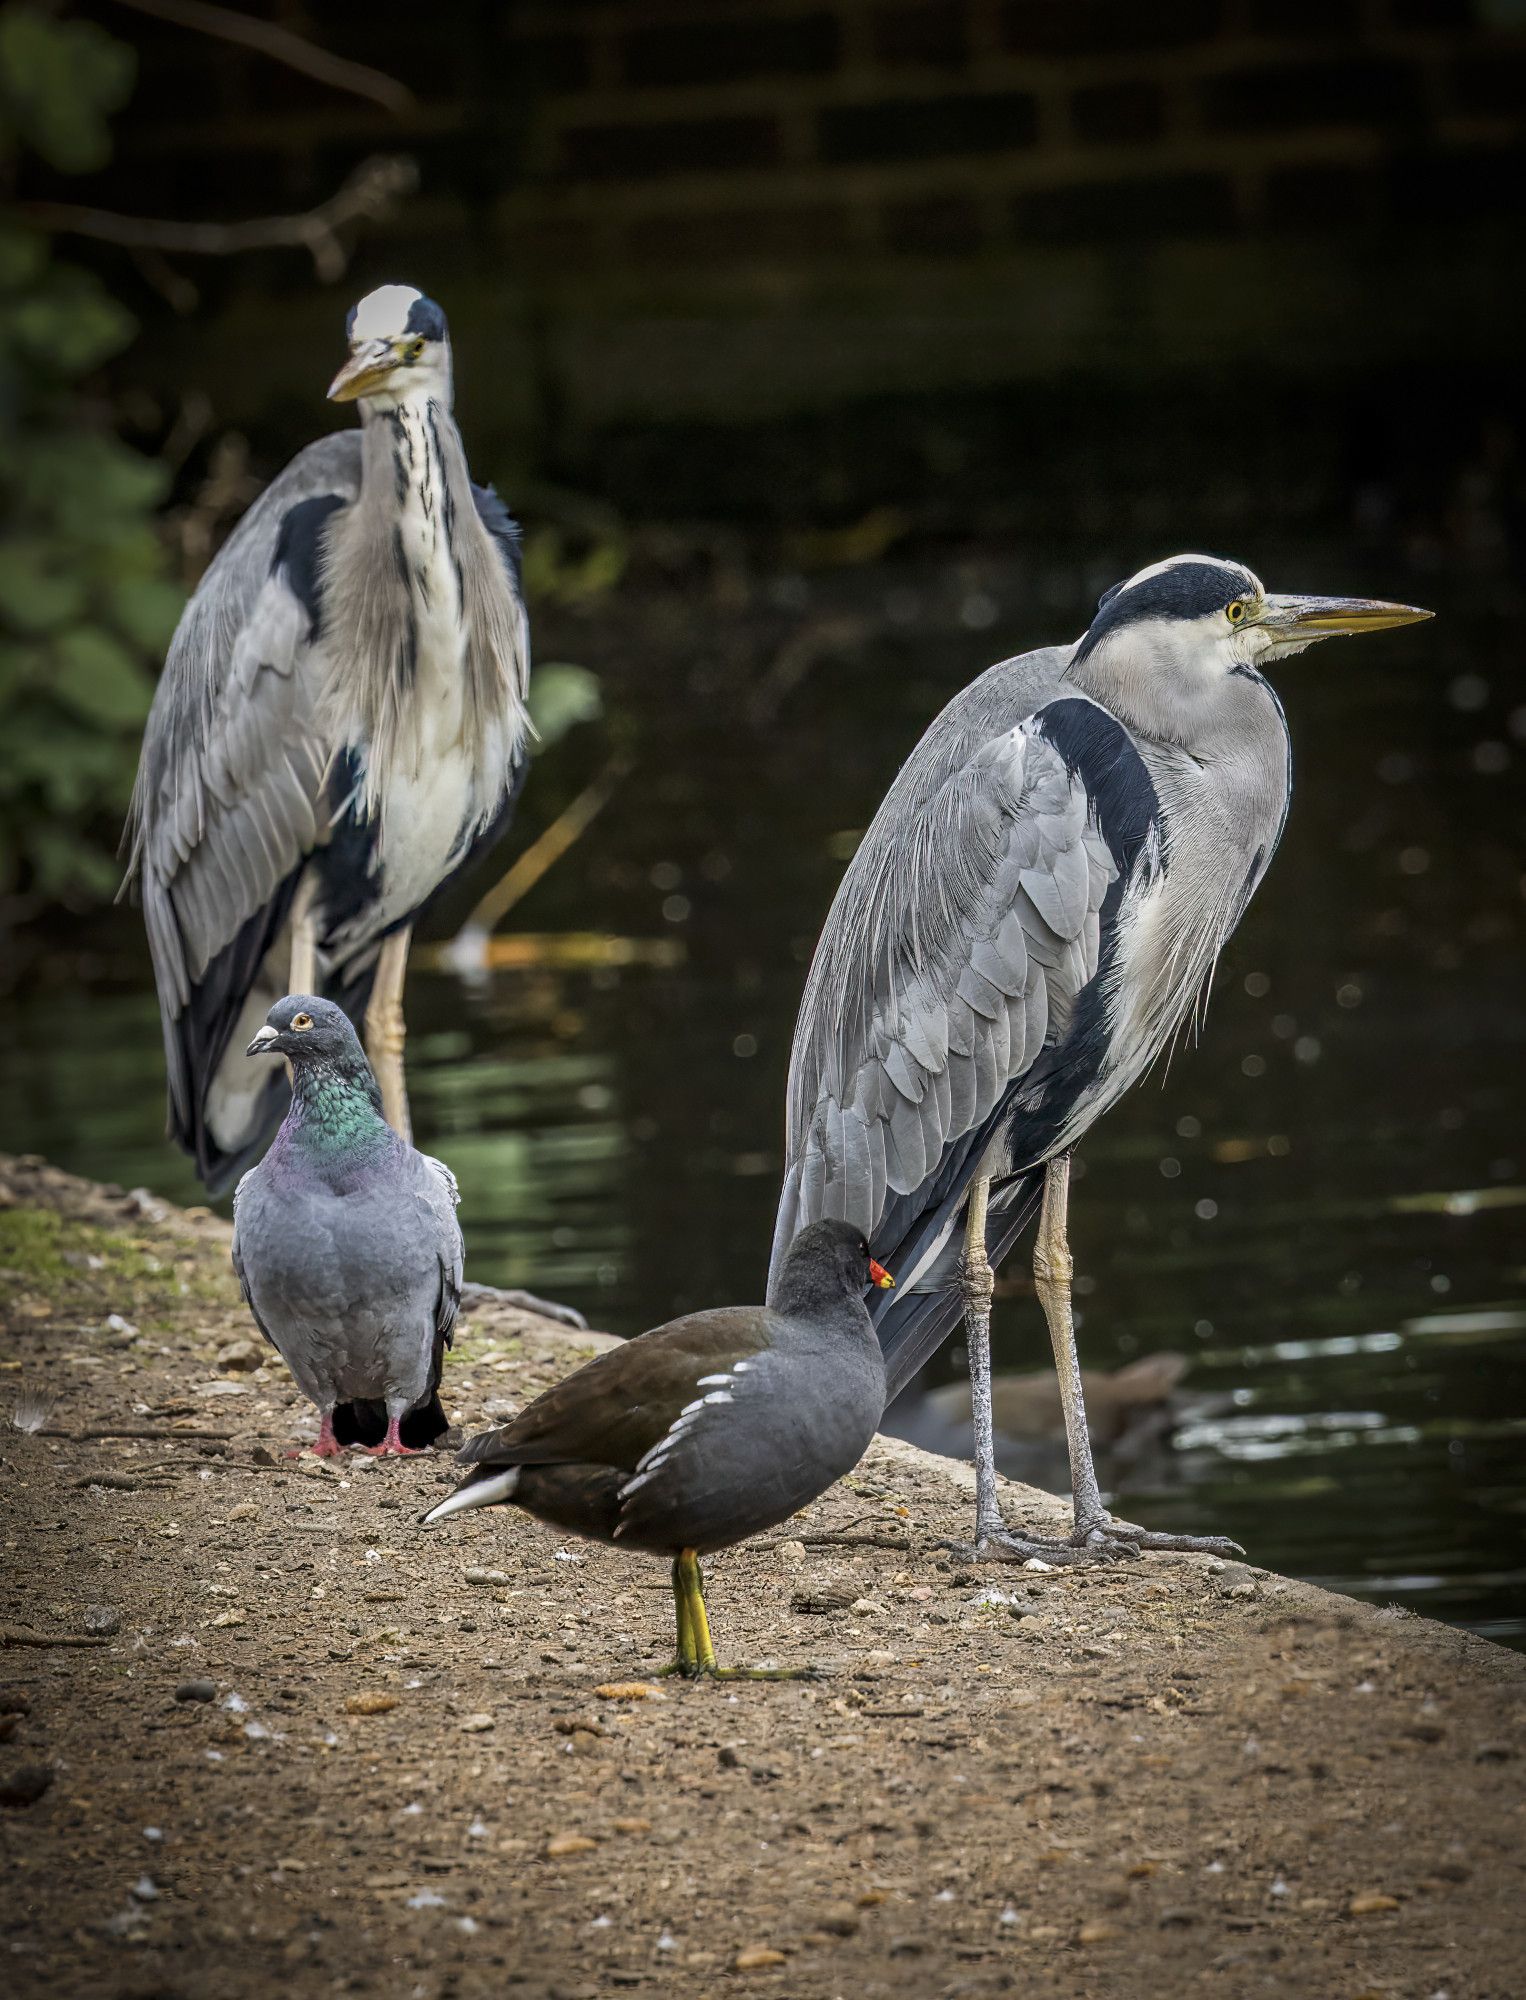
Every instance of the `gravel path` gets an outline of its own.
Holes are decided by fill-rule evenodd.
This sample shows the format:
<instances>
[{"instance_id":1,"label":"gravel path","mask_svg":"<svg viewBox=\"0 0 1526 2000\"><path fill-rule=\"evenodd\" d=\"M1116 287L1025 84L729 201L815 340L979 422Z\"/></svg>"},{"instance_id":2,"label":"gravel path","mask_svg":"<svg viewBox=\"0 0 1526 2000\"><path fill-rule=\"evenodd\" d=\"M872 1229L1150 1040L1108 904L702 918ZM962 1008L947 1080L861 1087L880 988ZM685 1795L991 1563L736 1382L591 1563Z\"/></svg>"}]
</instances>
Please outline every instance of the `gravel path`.
<instances>
[{"instance_id":1,"label":"gravel path","mask_svg":"<svg viewBox=\"0 0 1526 2000\"><path fill-rule=\"evenodd\" d=\"M418 2000L503 1993L591 2000L617 1995L984 1996L1296 1995L1328 2000L1501 2000L1524 1993L1521 1658L1431 1622L1371 1609L1249 1567L1184 1557L1052 1574L962 1567L937 1546L970 1518L970 1471L887 1439L805 1518L711 1565L712 1622L725 1659L820 1667L815 1682L685 1686L651 1678L671 1645L671 1595L660 1565L562 1540L521 1516L474 1516L425 1536L415 1517L451 1483L448 1458L330 1464L282 1455L316 1426L238 1304L221 1221L75 1180L37 1162L0 1160L1 1389L43 1428L0 1434L0 1526L8 1577L0 1634L0 1832L8 1890L0 1914L9 1992L106 2000L228 2000L373 1991ZM517 1405L604 1340L497 1307L472 1313L446 1369L445 1407L468 1429ZM1059 1525L1057 1501L1016 1490L1037 1524Z\"/></svg>"}]
</instances>

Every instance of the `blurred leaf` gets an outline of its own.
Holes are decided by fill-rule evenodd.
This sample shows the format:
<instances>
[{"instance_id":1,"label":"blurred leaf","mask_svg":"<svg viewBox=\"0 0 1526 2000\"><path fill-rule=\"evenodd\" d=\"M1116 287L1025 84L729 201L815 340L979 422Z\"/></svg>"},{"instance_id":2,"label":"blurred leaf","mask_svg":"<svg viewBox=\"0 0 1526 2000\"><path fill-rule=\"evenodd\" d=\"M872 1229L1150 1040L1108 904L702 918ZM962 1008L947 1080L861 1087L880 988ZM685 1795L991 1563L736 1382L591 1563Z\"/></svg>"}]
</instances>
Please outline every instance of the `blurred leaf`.
<instances>
[{"instance_id":1,"label":"blurred leaf","mask_svg":"<svg viewBox=\"0 0 1526 2000\"><path fill-rule=\"evenodd\" d=\"M57 644L57 669L51 685L58 697L81 714L109 725L140 724L147 714L153 691L153 681L130 651L109 633L93 626L80 626L67 633Z\"/></svg>"},{"instance_id":2,"label":"blurred leaf","mask_svg":"<svg viewBox=\"0 0 1526 2000\"><path fill-rule=\"evenodd\" d=\"M49 567L53 552L51 544L32 540L10 539L0 543L0 624L24 635L43 635L80 616L86 605L86 587L78 574L61 574Z\"/></svg>"},{"instance_id":3,"label":"blurred leaf","mask_svg":"<svg viewBox=\"0 0 1526 2000\"><path fill-rule=\"evenodd\" d=\"M183 592L173 584L155 576L133 576L117 584L110 592L110 603L114 619L120 630L140 648L161 656L167 648L185 602Z\"/></svg>"},{"instance_id":4,"label":"blurred leaf","mask_svg":"<svg viewBox=\"0 0 1526 2000\"><path fill-rule=\"evenodd\" d=\"M603 699L599 679L589 670L571 663L550 662L536 665L531 677L528 700L530 715L541 749L549 747L580 723L596 718L603 713Z\"/></svg>"},{"instance_id":5,"label":"blurred leaf","mask_svg":"<svg viewBox=\"0 0 1526 2000\"><path fill-rule=\"evenodd\" d=\"M11 148L23 141L61 172L82 172L100 169L111 155L108 115L122 107L131 93L136 66L133 50L88 21L57 18L29 5L13 4L0 11L0 142Z\"/></svg>"},{"instance_id":6,"label":"blurred leaf","mask_svg":"<svg viewBox=\"0 0 1526 2000\"><path fill-rule=\"evenodd\" d=\"M74 273L16 304L8 315L10 333L18 347L37 363L65 378L85 373L127 346L135 330L135 321L88 273Z\"/></svg>"}]
</instances>

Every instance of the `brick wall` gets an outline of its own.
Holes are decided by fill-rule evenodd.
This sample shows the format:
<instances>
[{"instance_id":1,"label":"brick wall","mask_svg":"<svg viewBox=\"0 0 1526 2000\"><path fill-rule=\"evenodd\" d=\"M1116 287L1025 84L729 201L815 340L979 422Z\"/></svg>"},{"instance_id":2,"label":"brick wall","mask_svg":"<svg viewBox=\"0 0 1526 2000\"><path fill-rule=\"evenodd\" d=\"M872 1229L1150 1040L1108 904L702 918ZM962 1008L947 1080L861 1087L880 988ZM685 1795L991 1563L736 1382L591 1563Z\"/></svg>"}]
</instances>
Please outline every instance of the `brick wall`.
<instances>
[{"instance_id":1,"label":"brick wall","mask_svg":"<svg viewBox=\"0 0 1526 2000\"><path fill-rule=\"evenodd\" d=\"M1503 361L1524 332L1517 279L1526 41L1514 0L530 0L513 7L312 1L292 18L330 46L407 79L420 101L406 122L155 22L133 20L146 72L114 185L121 206L229 213L314 198L369 150L405 148L420 158L423 194L361 261L360 276L404 271L444 293L466 354L494 371L503 424L512 428L553 383L561 422L592 431L612 422L779 414L854 395L1044 379L1081 370L1150 374L1212 368L1364 369L1429 353ZM263 310L328 322L299 261L212 277L210 294L255 323Z\"/></svg>"}]
</instances>

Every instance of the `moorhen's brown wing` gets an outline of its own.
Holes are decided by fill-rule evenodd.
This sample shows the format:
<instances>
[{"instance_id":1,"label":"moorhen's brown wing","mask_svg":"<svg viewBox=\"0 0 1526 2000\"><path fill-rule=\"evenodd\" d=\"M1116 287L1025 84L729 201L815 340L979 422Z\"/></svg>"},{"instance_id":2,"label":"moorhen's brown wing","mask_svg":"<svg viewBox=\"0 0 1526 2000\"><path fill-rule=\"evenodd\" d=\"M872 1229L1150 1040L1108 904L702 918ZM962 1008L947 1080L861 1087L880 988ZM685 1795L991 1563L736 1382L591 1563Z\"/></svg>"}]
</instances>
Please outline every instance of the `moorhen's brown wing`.
<instances>
[{"instance_id":1,"label":"moorhen's brown wing","mask_svg":"<svg viewBox=\"0 0 1526 2000\"><path fill-rule=\"evenodd\" d=\"M706 1391L696 1386L703 1375L726 1372L737 1360L753 1357L767 1345L774 1318L764 1307L735 1307L700 1312L652 1330L602 1354L539 1396L510 1423L471 1439L459 1455L462 1462L488 1467L572 1465L605 1466L630 1474L667 1433L687 1405Z\"/></svg>"}]
</instances>

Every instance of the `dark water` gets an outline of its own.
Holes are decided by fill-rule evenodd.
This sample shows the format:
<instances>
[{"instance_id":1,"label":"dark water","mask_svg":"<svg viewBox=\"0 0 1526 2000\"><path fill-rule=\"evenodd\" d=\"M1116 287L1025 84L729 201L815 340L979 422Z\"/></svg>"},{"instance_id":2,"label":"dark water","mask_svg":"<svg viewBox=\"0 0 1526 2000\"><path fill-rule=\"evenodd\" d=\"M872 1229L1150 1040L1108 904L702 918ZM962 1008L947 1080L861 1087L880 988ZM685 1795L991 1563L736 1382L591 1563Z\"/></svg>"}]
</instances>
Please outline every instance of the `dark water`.
<instances>
[{"instance_id":1,"label":"dark water","mask_svg":"<svg viewBox=\"0 0 1526 2000\"><path fill-rule=\"evenodd\" d=\"M1087 1140L1072 1209L1086 1365L1102 1369L1164 1348L1191 1356L1175 1438L1103 1469L1123 1512L1152 1525L1229 1532L1260 1562L1525 1644L1526 1144L1520 1125L1523 1004L1521 784L1526 707L1507 607L1491 612L1467 577L1365 563L1323 546L1258 553L1271 588L1377 589L1438 605L1435 626L1320 648L1279 673L1296 745L1295 807L1282 851L1222 965L1202 1044L1184 1048ZM604 672L613 719L555 750L532 787L531 818L542 822L598 763L617 728L638 765L594 829L515 913L515 931L605 933L636 941L633 963L569 972L550 962L469 985L434 970L412 984L412 1075L418 1135L458 1171L473 1273L575 1302L602 1326L628 1332L699 1304L760 1294L777 1179L783 1076L802 971L842 864L898 762L948 693L1000 653L1078 630L1103 575L1077 569L1039 579L993 562L951 561L702 591L658 590L620 610L543 620L541 647ZM184 1165L161 1141L158 1029L128 929L91 984L56 974L0 1008L4 1141L99 1177L193 1196ZM995 1319L1000 1367L1039 1368L1048 1353L1041 1318L1014 1268ZM1057 1458L1041 1451L1017 1468L1062 1484ZM952 1380L959 1357L946 1352L931 1375Z\"/></svg>"}]
</instances>

